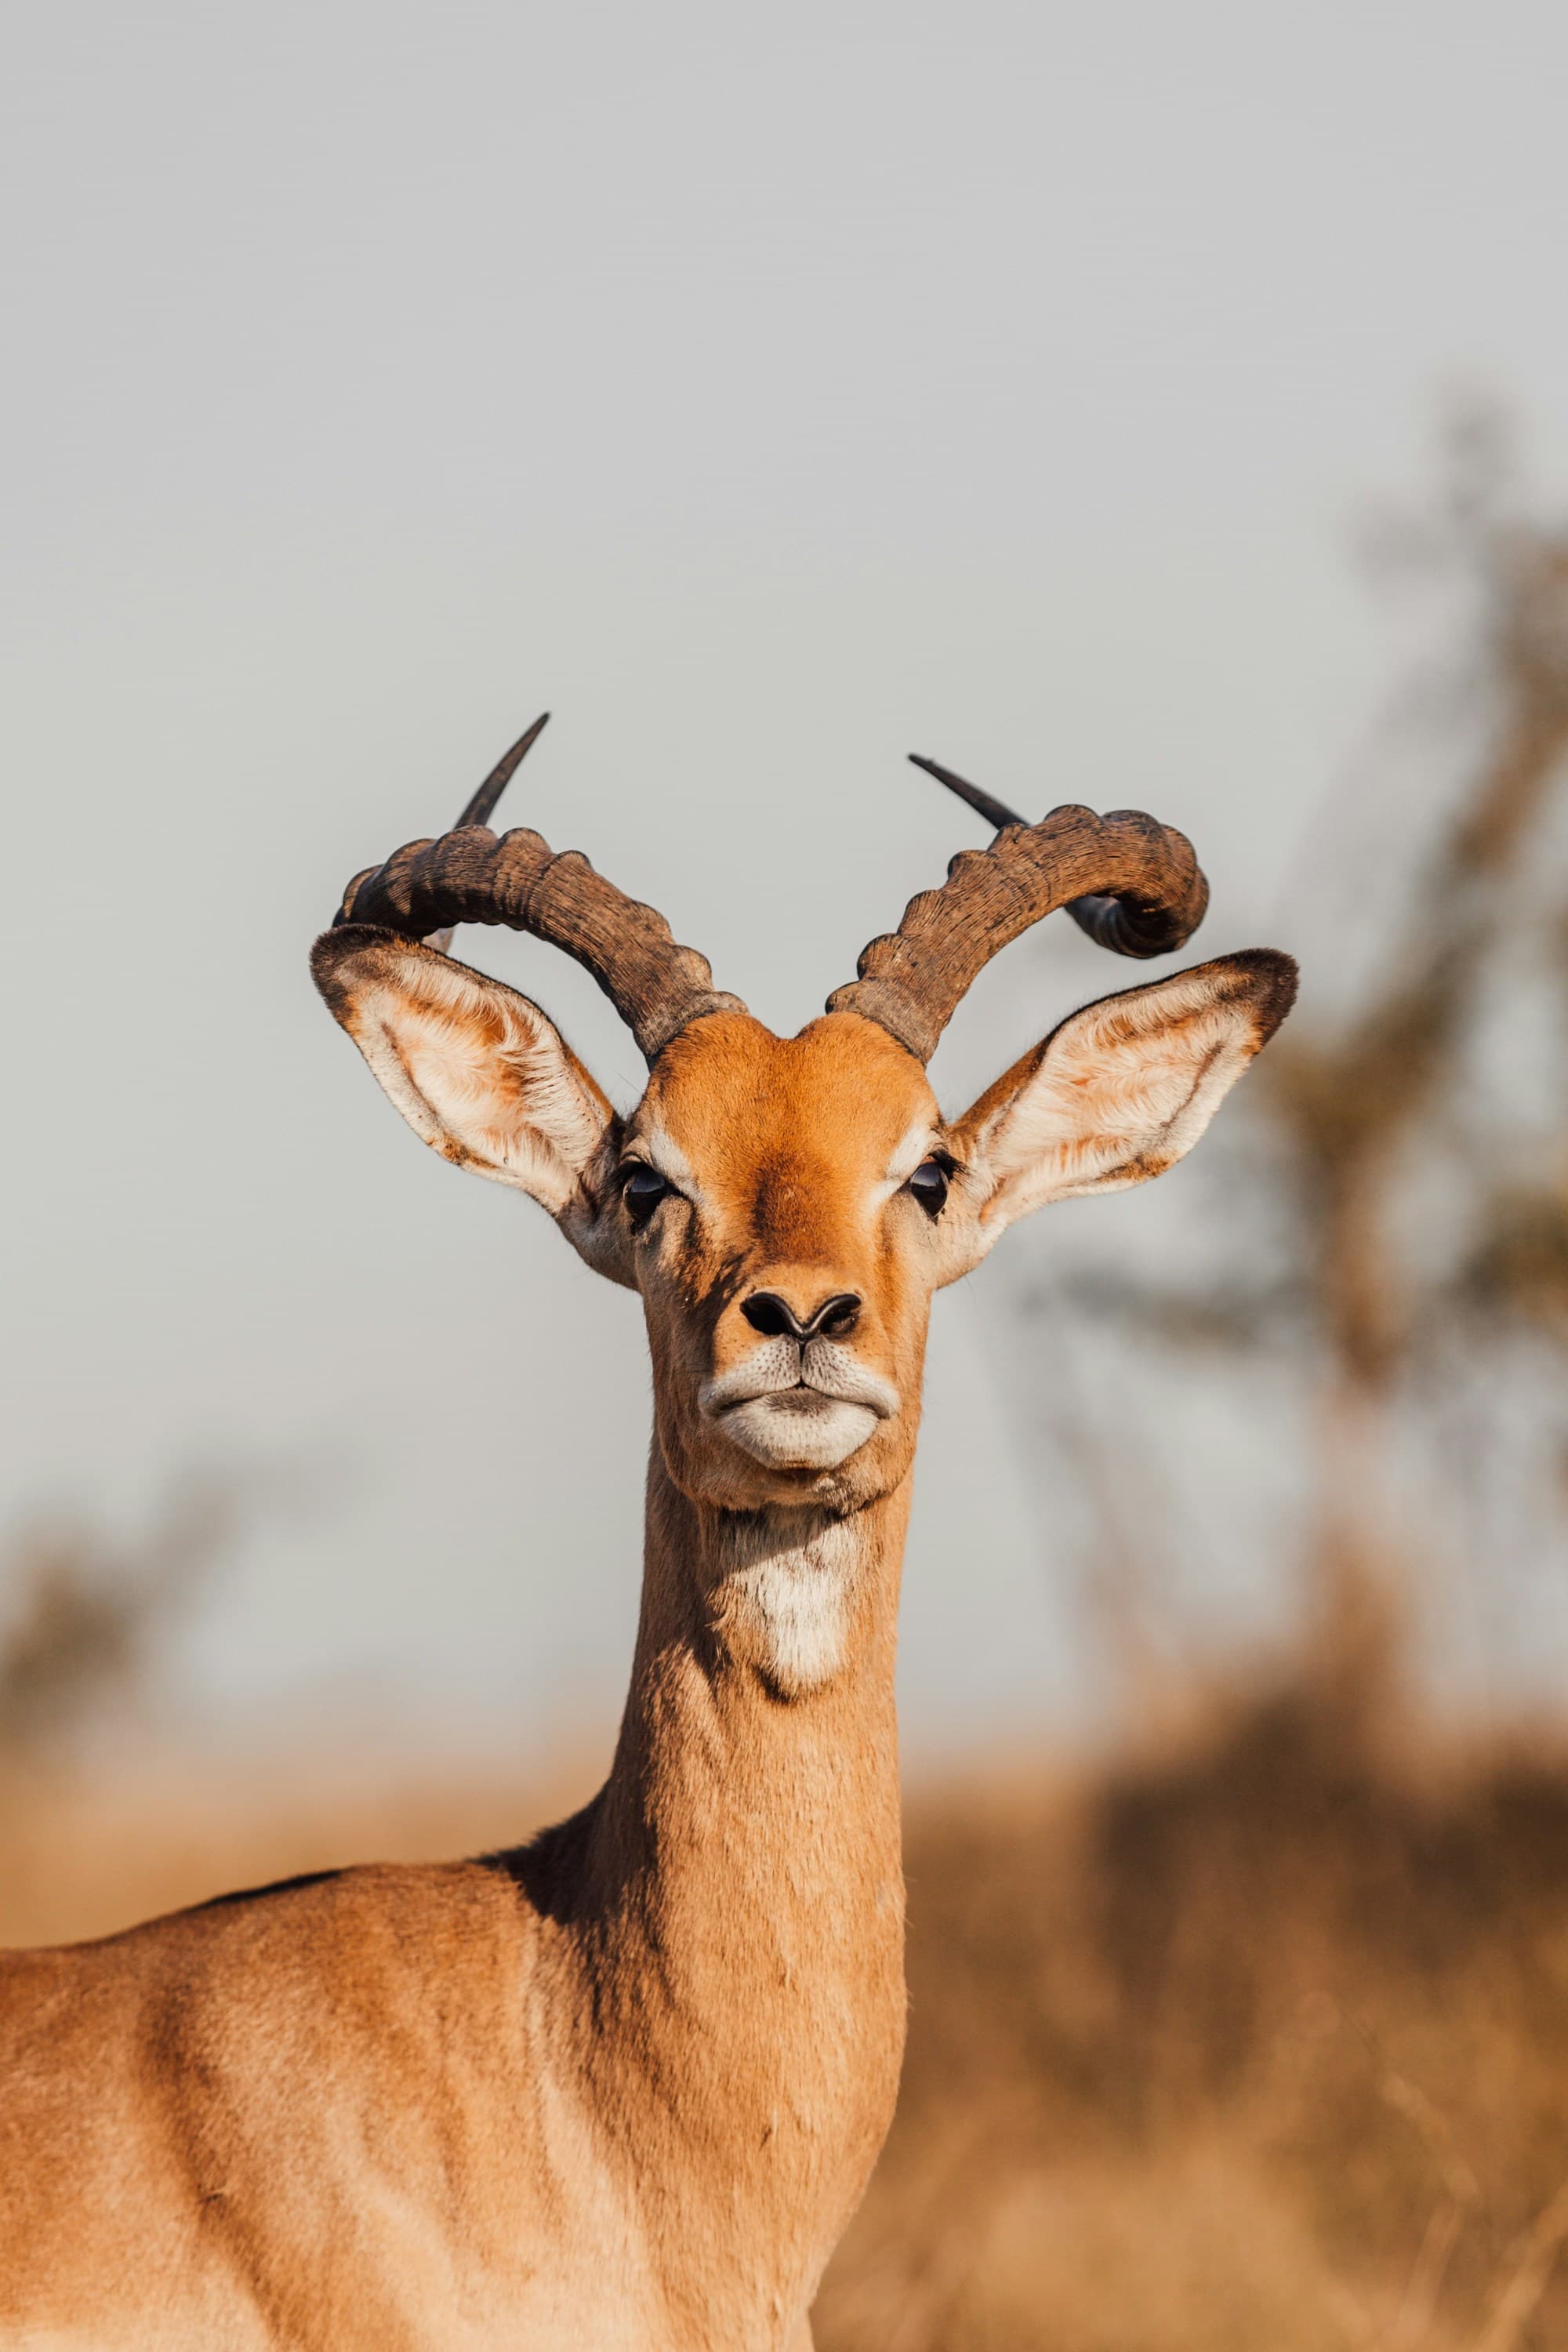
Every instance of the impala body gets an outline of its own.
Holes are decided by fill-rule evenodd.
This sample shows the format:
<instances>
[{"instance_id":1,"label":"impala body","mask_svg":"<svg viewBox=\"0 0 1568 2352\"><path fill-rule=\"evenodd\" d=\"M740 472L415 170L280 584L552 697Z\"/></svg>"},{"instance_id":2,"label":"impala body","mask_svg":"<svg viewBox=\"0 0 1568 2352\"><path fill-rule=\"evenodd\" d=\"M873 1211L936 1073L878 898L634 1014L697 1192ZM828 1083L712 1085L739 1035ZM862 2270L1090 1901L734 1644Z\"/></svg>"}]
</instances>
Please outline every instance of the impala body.
<instances>
[{"instance_id":1,"label":"impala body","mask_svg":"<svg viewBox=\"0 0 1568 2352\"><path fill-rule=\"evenodd\" d=\"M875 2163L895 2102L904 2032L903 1928L893 1684L897 1601L931 1293L974 1265L1010 1222L1047 1200L1141 1181L1183 1153L1290 1003L1294 967L1268 950L1221 960L1076 1013L956 1120L941 1115L923 1065L974 971L1005 941L1059 904L1112 948L1151 954L1181 943L1203 912L1204 886L1184 840L1145 818L1061 810L1032 828L1007 814L991 851L961 858L797 1038L773 1036L644 908L532 834L488 831L505 762L456 831L357 877L313 961L324 997L410 1125L445 1155L541 1202L589 1265L641 1295L656 1380L643 1594L630 1692L609 1780L584 1811L514 1851L444 1866L353 1869L223 1899L88 1947L12 1956L0 1970L0 2345L168 2352L803 2352L816 2285ZM451 923L479 919L535 930L590 966L630 1024L651 1065L642 1100L622 1117L536 1005L445 954Z\"/></svg>"}]
</instances>

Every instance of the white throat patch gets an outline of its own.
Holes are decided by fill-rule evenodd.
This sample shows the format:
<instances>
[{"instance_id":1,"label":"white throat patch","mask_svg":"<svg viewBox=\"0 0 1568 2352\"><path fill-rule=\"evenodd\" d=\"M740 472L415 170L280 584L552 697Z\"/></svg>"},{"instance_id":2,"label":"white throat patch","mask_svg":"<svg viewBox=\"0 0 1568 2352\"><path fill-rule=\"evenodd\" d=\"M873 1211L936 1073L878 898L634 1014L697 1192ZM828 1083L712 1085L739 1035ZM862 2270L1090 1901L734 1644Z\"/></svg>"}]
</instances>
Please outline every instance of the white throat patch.
<instances>
[{"instance_id":1,"label":"white throat patch","mask_svg":"<svg viewBox=\"0 0 1568 2352\"><path fill-rule=\"evenodd\" d=\"M738 1522L727 1538L728 1560L717 1601L735 1649L762 1672L782 1697L794 1698L808 1695L832 1679L843 1664L850 1610L857 1583L860 1538L851 1523L839 1519L809 1522L811 1533L792 1540L791 1514L780 1512Z\"/></svg>"}]
</instances>

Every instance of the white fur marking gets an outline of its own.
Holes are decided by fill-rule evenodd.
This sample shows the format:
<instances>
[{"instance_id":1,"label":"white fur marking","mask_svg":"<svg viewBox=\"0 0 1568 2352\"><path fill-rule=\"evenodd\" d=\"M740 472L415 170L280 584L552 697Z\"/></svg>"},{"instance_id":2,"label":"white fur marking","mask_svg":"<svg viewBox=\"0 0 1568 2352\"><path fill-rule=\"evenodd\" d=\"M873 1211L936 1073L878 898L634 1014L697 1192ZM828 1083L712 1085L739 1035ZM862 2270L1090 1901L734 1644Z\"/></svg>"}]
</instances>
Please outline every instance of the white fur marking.
<instances>
[{"instance_id":1,"label":"white fur marking","mask_svg":"<svg viewBox=\"0 0 1568 2352\"><path fill-rule=\"evenodd\" d=\"M929 1118L921 1117L912 1123L896 1148L889 1161L885 1181L887 1197L900 1190L926 1158L936 1139L938 1131Z\"/></svg>"},{"instance_id":2,"label":"white fur marking","mask_svg":"<svg viewBox=\"0 0 1568 2352\"><path fill-rule=\"evenodd\" d=\"M850 1525L841 1519L818 1523L805 1540L791 1543L776 1517L765 1514L758 1522L744 1521L731 1541L737 1557L723 1583L735 1630L742 1634L753 1662L784 1697L802 1697L830 1681L843 1664L859 1546Z\"/></svg>"},{"instance_id":3,"label":"white fur marking","mask_svg":"<svg viewBox=\"0 0 1568 2352\"><path fill-rule=\"evenodd\" d=\"M637 1128L631 1139L655 1169L679 1192L700 1210L710 1204L685 1153L663 1126L651 1120Z\"/></svg>"}]
</instances>

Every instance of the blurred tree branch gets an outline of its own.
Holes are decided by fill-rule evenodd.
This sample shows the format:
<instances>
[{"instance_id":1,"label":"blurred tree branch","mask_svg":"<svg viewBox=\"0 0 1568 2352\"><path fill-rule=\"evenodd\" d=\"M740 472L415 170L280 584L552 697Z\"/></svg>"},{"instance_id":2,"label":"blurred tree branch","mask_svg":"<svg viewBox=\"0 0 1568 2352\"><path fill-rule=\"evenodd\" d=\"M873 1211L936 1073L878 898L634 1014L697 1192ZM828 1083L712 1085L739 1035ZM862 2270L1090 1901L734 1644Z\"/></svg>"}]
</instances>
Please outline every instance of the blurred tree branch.
<instances>
[{"instance_id":1,"label":"blurred tree branch","mask_svg":"<svg viewBox=\"0 0 1568 2352\"><path fill-rule=\"evenodd\" d=\"M1210 1177L1249 1199L1261 1184L1286 1212L1270 1233L1234 1233L1224 1268L1173 1278L1121 1265L1082 1265L1057 1286L1057 1297L1088 1324L1116 1326L1176 1358L1245 1362L1266 1350L1296 1366L1317 1502L1309 1560L1321 1631L1347 1684L1384 1686L1401 1627L1405 1538L1390 1489L1414 1396L1446 1379L1475 1381L1479 1360L1527 1332L1559 1349L1568 1333L1568 1115L1536 1061L1510 1100L1485 1024L1500 991L1507 1027L1519 1032L1536 1008L1560 1022L1568 960L1568 845L1562 824L1568 772L1568 528L1521 509L1505 420L1475 406L1452 420L1434 510L1380 523L1377 554L1459 589L1470 619L1462 691L1423 696L1422 800L1397 824L1390 855L1368 856L1363 837L1378 788L1324 839L1331 867L1351 875L1372 940L1367 971L1334 1010L1313 1011L1310 957L1307 1002L1264 1058L1207 1161ZM1462 722L1479 741L1456 793L1442 787Z\"/></svg>"}]
</instances>

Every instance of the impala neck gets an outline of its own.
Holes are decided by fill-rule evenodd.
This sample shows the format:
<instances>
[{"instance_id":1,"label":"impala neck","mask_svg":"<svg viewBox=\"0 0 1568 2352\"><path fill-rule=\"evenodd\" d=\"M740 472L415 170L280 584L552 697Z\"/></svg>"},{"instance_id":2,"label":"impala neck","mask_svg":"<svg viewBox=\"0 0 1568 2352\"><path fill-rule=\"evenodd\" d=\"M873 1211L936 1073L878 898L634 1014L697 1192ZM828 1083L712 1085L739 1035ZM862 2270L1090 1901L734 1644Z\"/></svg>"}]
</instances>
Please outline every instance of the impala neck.
<instances>
[{"instance_id":1,"label":"impala neck","mask_svg":"<svg viewBox=\"0 0 1568 2352\"><path fill-rule=\"evenodd\" d=\"M656 1882L664 1922L679 1889L705 1936L716 1898L729 1910L746 1888L778 1920L859 1906L868 1888L900 1880L895 1696L896 1620L910 1484L847 1517L815 1509L739 1514L692 1502L672 1485L656 1442L648 1475L643 1596L631 1687L595 1840L603 1895L636 1906Z\"/></svg>"},{"instance_id":2,"label":"impala neck","mask_svg":"<svg viewBox=\"0 0 1568 2352\"><path fill-rule=\"evenodd\" d=\"M755 2256L753 2287L772 2309L803 2315L824 2263L858 2200L892 2116L904 2037L903 1916L894 1696L895 1621L909 1485L847 1519L814 1512L732 1515L693 1504L670 1483L656 1443L648 1485L645 1585L632 1684L610 1780L589 1809L515 1859L541 1912L559 1925L574 2043L592 2110L618 2138L652 2245L689 2249L720 2210ZM675 2299L721 2292L685 2257L665 2289ZM727 2342L755 2340L737 2305Z\"/></svg>"}]
</instances>

